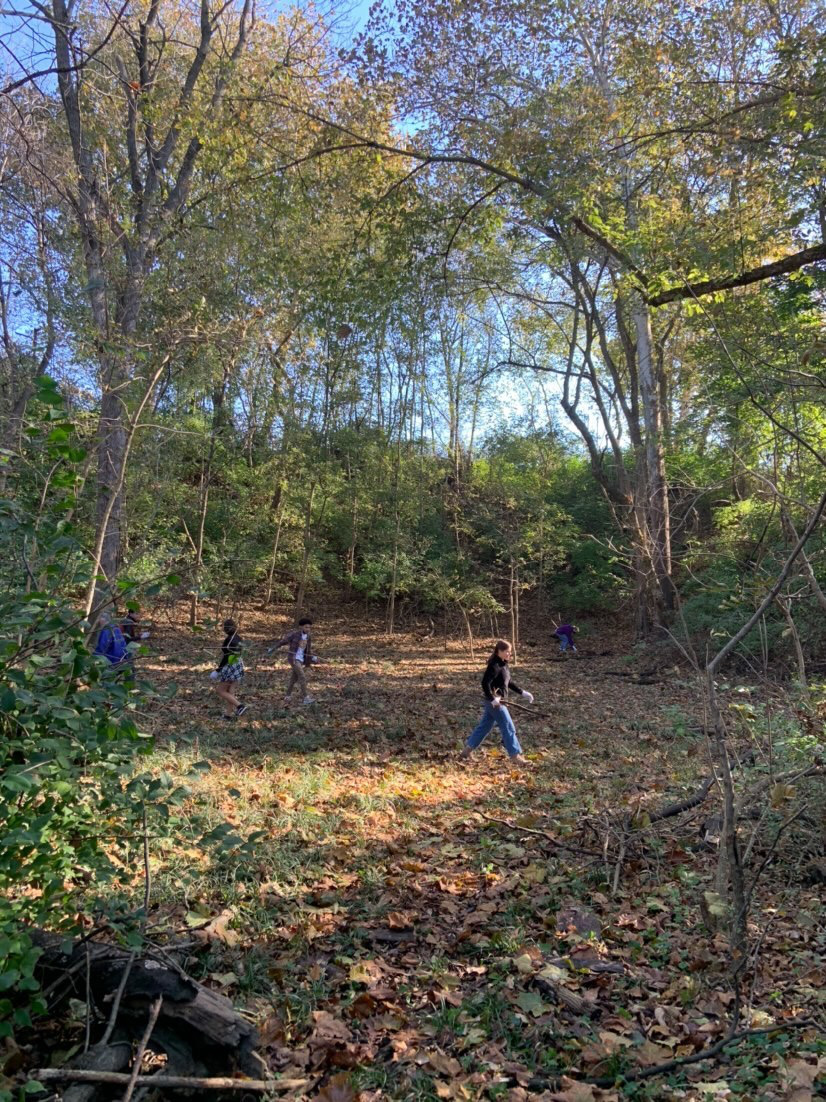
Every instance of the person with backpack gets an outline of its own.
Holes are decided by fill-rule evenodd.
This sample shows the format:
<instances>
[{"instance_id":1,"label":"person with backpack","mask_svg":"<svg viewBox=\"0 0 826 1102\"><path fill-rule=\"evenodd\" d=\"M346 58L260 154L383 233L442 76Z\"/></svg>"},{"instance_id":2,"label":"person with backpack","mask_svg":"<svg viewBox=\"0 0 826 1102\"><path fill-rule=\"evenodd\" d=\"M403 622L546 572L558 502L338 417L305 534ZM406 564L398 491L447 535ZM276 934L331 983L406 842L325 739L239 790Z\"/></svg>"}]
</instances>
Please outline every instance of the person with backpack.
<instances>
[{"instance_id":1,"label":"person with backpack","mask_svg":"<svg viewBox=\"0 0 826 1102\"><path fill-rule=\"evenodd\" d=\"M310 617L302 617L298 622L297 628L287 633L269 649L268 653L285 646L288 648L287 661L291 669L284 700L284 704L290 704L293 690L297 684L303 705L314 704L314 699L308 692L305 670L319 660L312 652L312 643L310 631L313 622Z\"/></svg>"},{"instance_id":2,"label":"person with backpack","mask_svg":"<svg viewBox=\"0 0 826 1102\"><path fill-rule=\"evenodd\" d=\"M524 756L516 732L515 726L506 705L509 690L525 697L528 703L533 703L533 694L519 687L511 677L508 663L512 653L511 642L500 638L496 643L481 680L483 694L485 699L483 715L476 727L468 738L461 754L461 759L468 759L496 724L499 728L504 749L513 763L523 766L528 764Z\"/></svg>"},{"instance_id":3,"label":"person with backpack","mask_svg":"<svg viewBox=\"0 0 826 1102\"><path fill-rule=\"evenodd\" d=\"M236 621L228 619L222 623L225 636L221 648L222 656L218 667L209 676L215 683L215 690L222 702L233 708L235 712L225 713L225 718L240 717L247 711L247 705L241 703L232 691L232 687L238 687L246 671L241 656L243 641L238 633Z\"/></svg>"},{"instance_id":4,"label":"person with backpack","mask_svg":"<svg viewBox=\"0 0 826 1102\"><path fill-rule=\"evenodd\" d=\"M116 672L118 676L126 674L131 678L134 672L129 655L128 643L119 624L107 613L103 618L103 623L99 631L94 651L95 655L106 659L111 670Z\"/></svg>"}]
</instances>

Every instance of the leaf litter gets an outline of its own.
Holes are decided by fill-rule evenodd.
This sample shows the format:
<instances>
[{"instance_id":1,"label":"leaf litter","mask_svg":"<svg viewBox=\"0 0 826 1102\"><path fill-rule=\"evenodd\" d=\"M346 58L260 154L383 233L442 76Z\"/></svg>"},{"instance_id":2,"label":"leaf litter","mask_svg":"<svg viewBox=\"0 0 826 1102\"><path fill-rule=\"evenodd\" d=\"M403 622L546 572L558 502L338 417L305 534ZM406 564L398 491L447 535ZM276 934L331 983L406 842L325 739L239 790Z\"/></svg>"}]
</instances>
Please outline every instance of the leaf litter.
<instances>
[{"instance_id":1,"label":"leaf litter","mask_svg":"<svg viewBox=\"0 0 826 1102\"><path fill-rule=\"evenodd\" d=\"M823 1012L825 930L816 892L764 878L753 934L760 949L752 972L747 1021L778 1029L716 1061L689 1065L674 1075L622 1085L622 1075L695 1054L725 1036L731 1004L726 938L704 927L699 899L712 888L716 854L696 845L691 822L664 823L625 859L614 885L610 833L618 814L635 816L697 786L706 753L703 737L674 737L669 718L676 707L701 726L701 700L689 680L665 685L605 684L599 669L612 659L557 663L532 652L518 671L555 723L520 712L516 721L532 768L515 772L492 737L468 765L457 761L461 742L477 720L479 670L456 642L425 657L415 636L372 637L340 619L319 629L320 647L339 660L313 670L316 705L305 710L280 708L285 668L261 660L241 691L251 706L245 718L229 725L212 714L200 674L188 674L186 629L168 629L165 644L173 658L145 672L183 686L156 729L158 763L172 773L200 755L213 766L193 785L192 814L231 823L239 837L257 840L208 863L190 862L184 884L188 904L181 909L174 842L157 855L155 922L166 921L173 948L175 923L198 943L181 961L188 970L230 994L258 1023L263 1051L274 1075L301 1083L290 1093L324 1100L438 1098L569 1099L751 1097L800 1101L813 1097L825 1057L813 1029L785 1035L783 1024ZM248 615L244 636L270 638L272 624ZM381 654L382 670L360 659L372 650ZM586 1078L616 1080L608 1087L581 1081Z\"/></svg>"}]
</instances>

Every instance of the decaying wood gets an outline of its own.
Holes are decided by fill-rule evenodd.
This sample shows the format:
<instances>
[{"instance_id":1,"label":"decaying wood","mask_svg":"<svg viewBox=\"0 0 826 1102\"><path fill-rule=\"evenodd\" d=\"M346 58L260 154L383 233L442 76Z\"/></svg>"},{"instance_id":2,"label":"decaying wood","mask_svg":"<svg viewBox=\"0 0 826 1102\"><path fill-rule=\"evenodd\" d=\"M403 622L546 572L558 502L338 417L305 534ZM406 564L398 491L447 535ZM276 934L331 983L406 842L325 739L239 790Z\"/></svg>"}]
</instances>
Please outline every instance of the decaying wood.
<instances>
[{"instance_id":1,"label":"decaying wood","mask_svg":"<svg viewBox=\"0 0 826 1102\"><path fill-rule=\"evenodd\" d=\"M576 1014L590 1014L594 1012L595 1007L579 996L567 989L564 985L556 983L544 977L537 975L532 978L537 986L546 994L551 996Z\"/></svg>"},{"instance_id":2,"label":"decaying wood","mask_svg":"<svg viewBox=\"0 0 826 1102\"><path fill-rule=\"evenodd\" d=\"M120 1072L129 1065L132 1055L132 1045L129 1041L110 1044L100 1044L76 1057L71 1070L107 1072ZM95 1085L76 1081L63 1092L63 1102L90 1102L95 1093Z\"/></svg>"},{"instance_id":3,"label":"decaying wood","mask_svg":"<svg viewBox=\"0 0 826 1102\"><path fill-rule=\"evenodd\" d=\"M139 958L115 946L97 942L75 943L64 953L64 938L41 930L31 930L29 936L42 953L37 966L37 975L43 987L52 987L52 1011L70 996L92 1002L103 1016L109 1016L113 999L120 997L118 1028L138 1039L145 1029L151 1006L158 998L162 998L153 1044L191 1053L190 1064L197 1074L227 1075L236 1072L258 1079L264 1067L261 1057L256 1053L257 1036L253 1026L236 1013L229 999L193 980L176 967L148 957ZM89 950L89 994L86 989L86 975L74 966Z\"/></svg>"}]
</instances>

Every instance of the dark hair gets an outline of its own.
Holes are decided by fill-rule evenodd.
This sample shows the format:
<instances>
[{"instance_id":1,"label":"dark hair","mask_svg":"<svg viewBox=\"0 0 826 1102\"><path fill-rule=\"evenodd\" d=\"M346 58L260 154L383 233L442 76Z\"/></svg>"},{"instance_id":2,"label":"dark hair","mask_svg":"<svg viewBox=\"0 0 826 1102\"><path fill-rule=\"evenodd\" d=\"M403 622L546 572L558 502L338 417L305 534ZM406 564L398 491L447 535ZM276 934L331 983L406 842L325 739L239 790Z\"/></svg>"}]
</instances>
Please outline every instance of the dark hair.
<instances>
[{"instance_id":1,"label":"dark hair","mask_svg":"<svg viewBox=\"0 0 826 1102\"><path fill-rule=\"evenodd\" d=\"M312 625L313 621L310 617L304 617L298 620L298 626Z\"/></svg>"},{"instance_id":2,"label":"dark hair","mask_svg":"<svg viewBox=\"0 0 826 1102\"><path fill-rule=\"evenodd\" d=\"M237 631L237 626L235 621L231 619L226 619L223 623L223 630L227 633L233 633Z\"/></svg>"},{"instance_id":3,"label":"dark hair","mask_svg":"<svg viewBox=\"0 0 826 1102\"><path fill-rule=\"evenodd\" d=\"M498 639L495 644L494 649L491 655L491 660L497 656L500 650L509 649L513 649L511 644L508 640L502 639Z\"/></svg>"}]
</instances>

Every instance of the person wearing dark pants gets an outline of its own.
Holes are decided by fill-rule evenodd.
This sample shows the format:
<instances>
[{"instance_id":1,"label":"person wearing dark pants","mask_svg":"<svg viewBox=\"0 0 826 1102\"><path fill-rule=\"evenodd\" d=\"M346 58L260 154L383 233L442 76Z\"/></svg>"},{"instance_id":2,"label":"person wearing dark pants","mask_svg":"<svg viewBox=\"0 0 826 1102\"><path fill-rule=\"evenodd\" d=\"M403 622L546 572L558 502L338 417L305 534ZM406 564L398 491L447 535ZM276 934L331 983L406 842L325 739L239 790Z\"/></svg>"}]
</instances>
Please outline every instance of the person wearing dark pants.
<instances>
[{"instance_id":1,"label":"person wearing dark pants","mask_svg":"<svg viewBox=\"0 0 826 1102\"><path fill-rule=\"evenodd\" d=\"M512 680L508 663L512 652L511 643L506 640L498 640L482 677L482 687L485 700L483 714L479 722L467 740L461 756L465 760L479 747L495 725L499 728L505 750L512 762L521 765L526 765L513 721L506 705L508 692L512 691L524 697L529 703L533 703L533 695L520 687Z\"/></svg>"}]
</instances>

